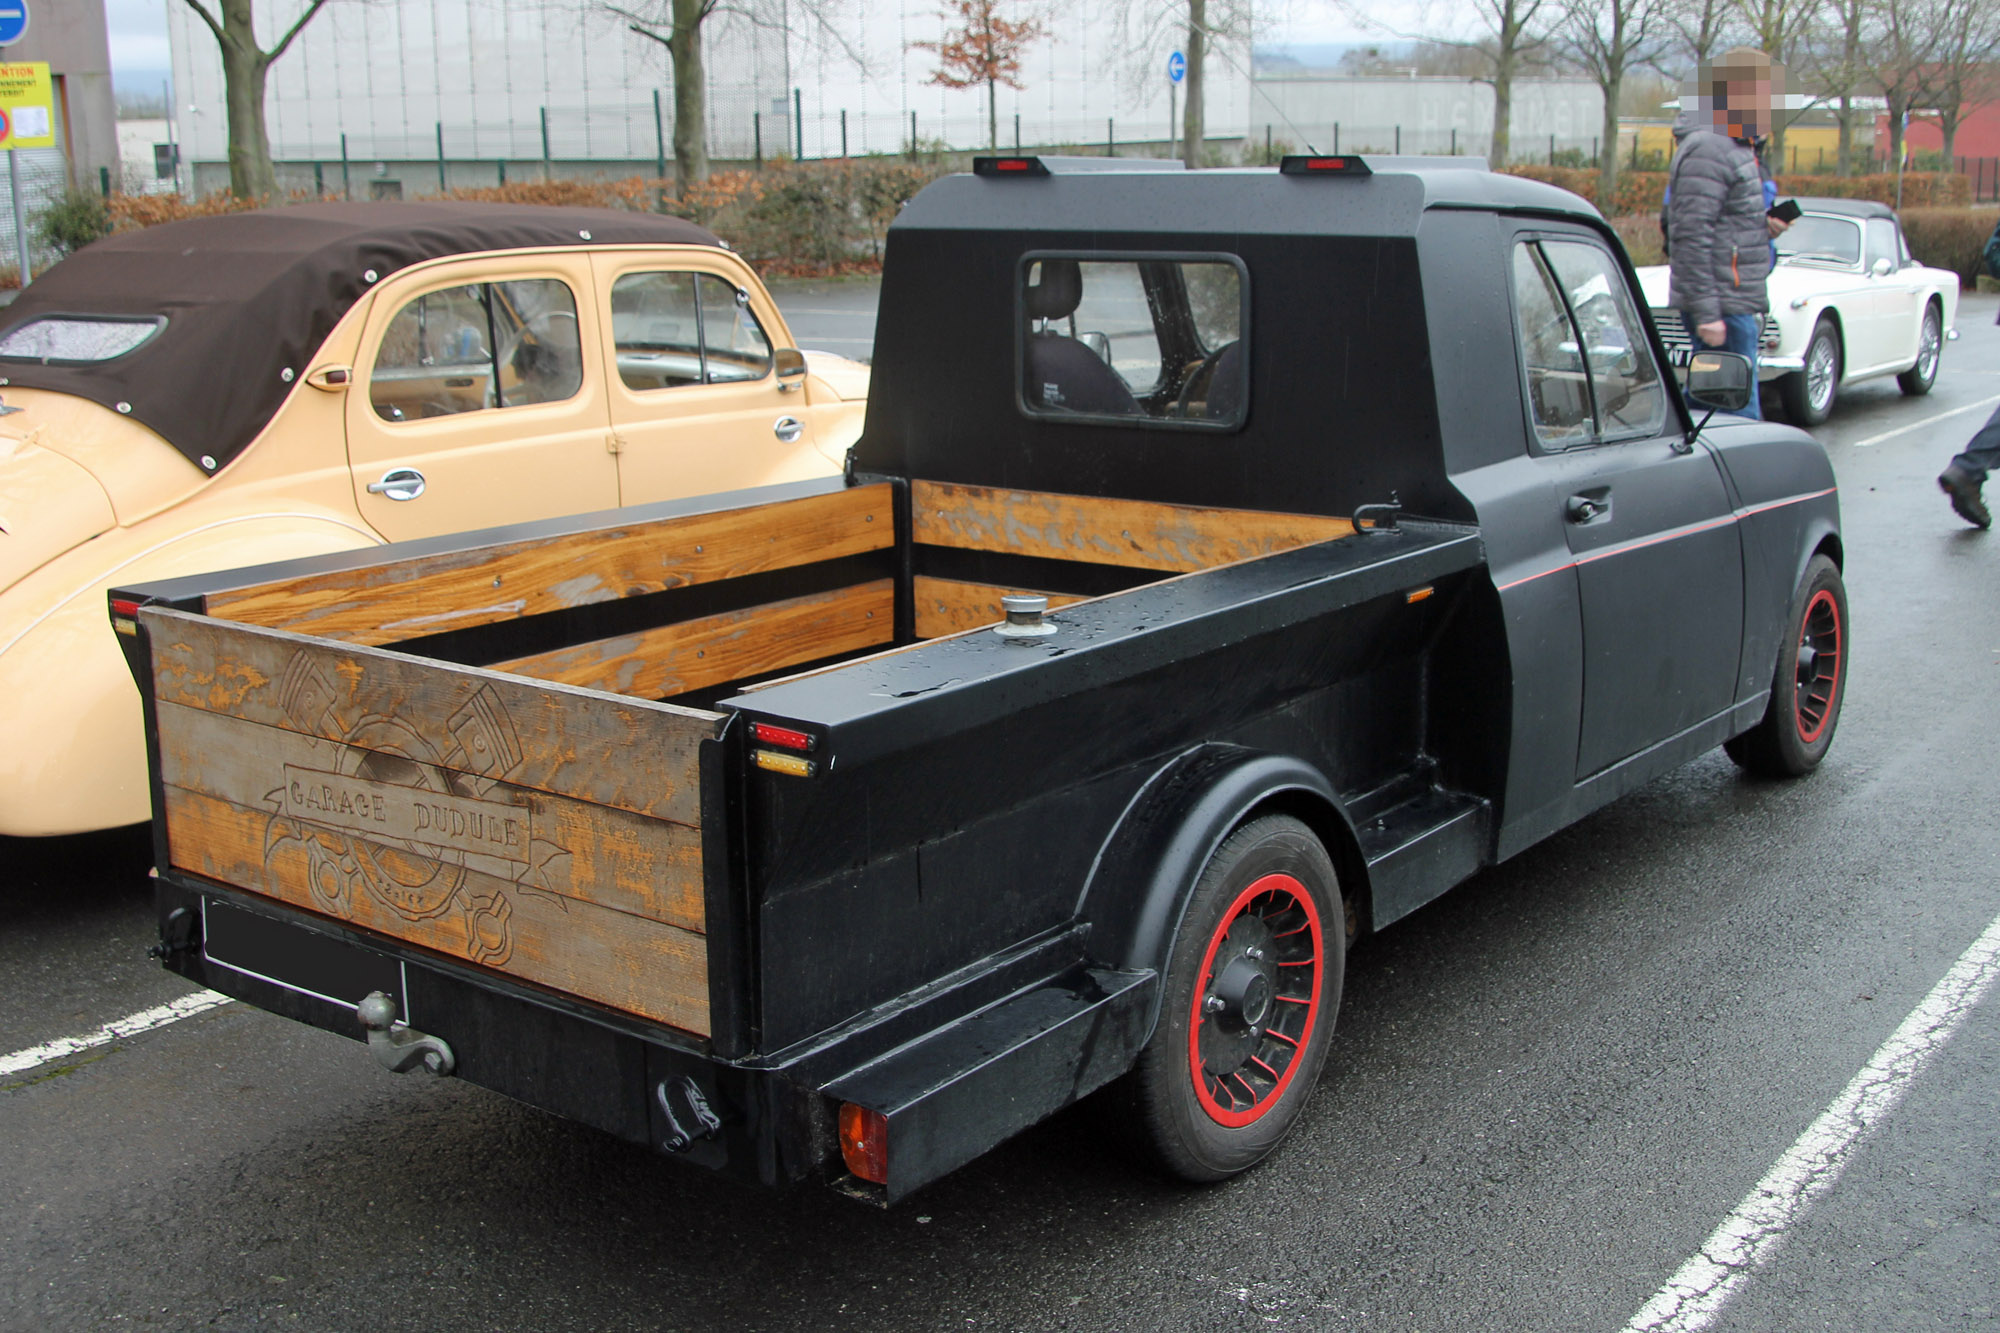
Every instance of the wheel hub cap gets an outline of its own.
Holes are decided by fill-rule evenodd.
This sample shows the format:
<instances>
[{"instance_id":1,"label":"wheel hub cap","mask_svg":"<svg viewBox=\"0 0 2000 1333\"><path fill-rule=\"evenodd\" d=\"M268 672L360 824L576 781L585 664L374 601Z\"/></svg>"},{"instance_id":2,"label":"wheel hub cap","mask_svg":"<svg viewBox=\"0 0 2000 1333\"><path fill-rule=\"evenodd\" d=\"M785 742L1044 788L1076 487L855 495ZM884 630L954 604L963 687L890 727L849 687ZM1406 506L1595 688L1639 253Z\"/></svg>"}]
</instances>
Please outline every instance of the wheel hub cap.
<instances>
[{"instance_id":1,"label":"wheel hub cap","mask_svg":"<svg viewBox=\"0 0 2000 1333\"><path fill-rule=\"evenodd\" d=\"M1298 1062L1311 1040L1321 997L1325 945L1322 922L1305 886L1290 875L1276 874L1261 877L1243 890L1213 930L1194 995L1189 1034L1189 1070L1201 1108L1218 1123L1237 1128L1259 1119L1284 1095Z\"/></svg>"}]
</instances>

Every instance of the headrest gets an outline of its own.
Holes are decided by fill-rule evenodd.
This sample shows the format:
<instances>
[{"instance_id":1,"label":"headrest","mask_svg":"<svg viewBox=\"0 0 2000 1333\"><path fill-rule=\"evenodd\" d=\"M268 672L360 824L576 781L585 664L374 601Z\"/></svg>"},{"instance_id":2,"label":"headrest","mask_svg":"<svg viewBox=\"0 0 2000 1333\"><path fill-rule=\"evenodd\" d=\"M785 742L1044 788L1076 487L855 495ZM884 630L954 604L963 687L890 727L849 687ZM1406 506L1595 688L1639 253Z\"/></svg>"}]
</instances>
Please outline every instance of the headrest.
<instances>
[{"instance_id":1,"label":"headrest","mask_svg":"<svg viewBox=\"0 0 2000 1333\"><path fill-rule=\"evenodd\" d=\"M1044 259L1037 261L1039 281L1030 283L1026 290L1026 306L1029 317L1037 320L1065 318L1073 314L1080 303L1083 290L1079 262L1072 259Z\"/></svg>"}]
</instances>

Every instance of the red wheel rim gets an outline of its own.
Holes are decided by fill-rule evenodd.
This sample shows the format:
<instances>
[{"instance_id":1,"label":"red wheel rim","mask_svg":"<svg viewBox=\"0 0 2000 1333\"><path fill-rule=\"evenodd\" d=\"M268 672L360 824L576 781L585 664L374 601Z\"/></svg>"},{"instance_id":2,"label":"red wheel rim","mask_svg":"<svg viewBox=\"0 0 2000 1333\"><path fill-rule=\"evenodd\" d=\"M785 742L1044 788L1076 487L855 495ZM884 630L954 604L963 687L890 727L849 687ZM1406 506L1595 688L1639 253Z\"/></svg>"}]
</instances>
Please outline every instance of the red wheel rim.
<instances>
[{"instance_id":1,"label":"red wheel rim","mask_svg":"<svg viewBox=\"0 0 2000 1333\"><path fill-rule=\"evenodd\" d=\"M1800 742L1811 746L1822 737L1834 716L1842 664L1843 648L1839 605L1831 590L1821 589L1810 599L1800 632L1795 681L1795 719Z\"/></svg>"},{"instance_id":2,"label":"red wheel rim","mask_svg":"<svg viewBox=\"0 0 2000 1333\"><path fill-rule=\"evenodd\" d=\"M1324 967L1323 925L1311 896L1300 881L1287 874L1270 874L1248 885L1224 912L1207 945L1192 1002L1189 1030L1190 1075L1200 1107L1217 1123L1233 1128L1249 1125L1267 1113L1285 1094L1311 1041L1321 1001Z\"/></svg>"}]
</instances>

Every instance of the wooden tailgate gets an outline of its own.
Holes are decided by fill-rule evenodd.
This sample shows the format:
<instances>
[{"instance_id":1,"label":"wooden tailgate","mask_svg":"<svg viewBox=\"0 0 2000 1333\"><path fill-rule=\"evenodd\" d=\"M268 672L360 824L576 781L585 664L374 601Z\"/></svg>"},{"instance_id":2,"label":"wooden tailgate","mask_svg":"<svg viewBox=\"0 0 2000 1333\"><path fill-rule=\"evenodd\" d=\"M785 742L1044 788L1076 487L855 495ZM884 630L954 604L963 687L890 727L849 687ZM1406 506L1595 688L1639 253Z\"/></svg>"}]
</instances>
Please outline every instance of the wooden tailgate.
<instances>
[{"instance_id":1,"label":"wooden tailgate","mask_svg":"<svg viewBox=\"0 0 2000 1333\"><path fill-rule=\"evenodd\" d=\"M721 727L714 714L154 607L139 612L150 637L169 857L174 866L437 952L706 1036L709 1014L700 823L699 745Z\"/></svg>"}]
</instances>

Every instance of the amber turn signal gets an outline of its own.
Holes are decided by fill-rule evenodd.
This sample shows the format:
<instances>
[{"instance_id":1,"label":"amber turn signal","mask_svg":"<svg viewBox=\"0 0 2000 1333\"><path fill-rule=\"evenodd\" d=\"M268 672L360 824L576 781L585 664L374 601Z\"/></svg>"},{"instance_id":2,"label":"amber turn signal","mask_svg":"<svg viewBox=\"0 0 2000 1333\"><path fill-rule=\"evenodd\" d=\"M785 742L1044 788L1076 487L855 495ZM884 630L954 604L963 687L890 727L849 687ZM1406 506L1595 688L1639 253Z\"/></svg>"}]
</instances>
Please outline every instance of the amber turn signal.
<instances>
[{"instance_id":1,"label":"amber turn signal","mask_svg":"<svg viewBox=\"0 0 2000 1333\"><path fill-rule=\"evenodd\" d=\"M843 1158L848 1171L858 1178L879 1185L885 1185L887 1174L887 1127L885 1117L880 1113L849 1103L842 1103L839 1112L839 1136Z\"/></svg>"}]
</instances>

